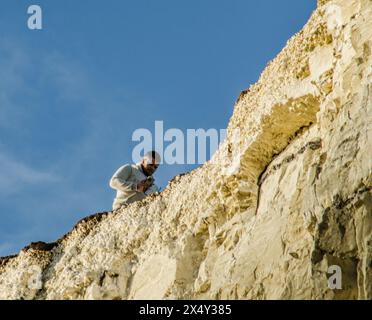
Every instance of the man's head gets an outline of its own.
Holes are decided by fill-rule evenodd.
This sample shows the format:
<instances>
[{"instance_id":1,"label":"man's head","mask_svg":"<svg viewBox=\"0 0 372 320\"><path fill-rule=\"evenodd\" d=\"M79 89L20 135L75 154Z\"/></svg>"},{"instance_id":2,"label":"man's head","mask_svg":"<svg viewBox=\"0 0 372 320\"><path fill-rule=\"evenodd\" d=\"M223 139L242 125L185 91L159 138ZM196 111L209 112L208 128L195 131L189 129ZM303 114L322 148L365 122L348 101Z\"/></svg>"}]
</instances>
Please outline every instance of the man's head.
<instances>
[{"instance_id":1,"label":"man's head","mask_svg":"<svg viewBox=\"0 0 372 320\"><path fill-rule=\"evenodd\" d=\"M155 151L150 151L146 153L141 162L142 169L147 176L151 176L157 169L160 163L160 155Z\"/></svg>"}]
</instances>

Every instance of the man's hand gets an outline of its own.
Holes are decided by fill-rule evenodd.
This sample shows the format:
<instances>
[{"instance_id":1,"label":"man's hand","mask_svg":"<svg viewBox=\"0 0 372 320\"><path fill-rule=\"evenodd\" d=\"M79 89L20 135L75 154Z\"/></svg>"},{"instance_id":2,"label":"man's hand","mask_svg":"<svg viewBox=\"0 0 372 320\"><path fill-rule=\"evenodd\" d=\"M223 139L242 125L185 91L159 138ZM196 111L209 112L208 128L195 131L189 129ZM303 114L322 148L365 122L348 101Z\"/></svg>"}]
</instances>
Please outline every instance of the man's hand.
<instances>
[{"instance_id":1,"label":"man's hand","mask_svg":"<svg viewBox=\"0 0 372 320\"><path fill-rule=\"evenodd\" d=\"M141 181L137 184L136 189L139 192L146 192L146 191L150 186L149 180L145 179Z\"/></svg>"}]
</instances>

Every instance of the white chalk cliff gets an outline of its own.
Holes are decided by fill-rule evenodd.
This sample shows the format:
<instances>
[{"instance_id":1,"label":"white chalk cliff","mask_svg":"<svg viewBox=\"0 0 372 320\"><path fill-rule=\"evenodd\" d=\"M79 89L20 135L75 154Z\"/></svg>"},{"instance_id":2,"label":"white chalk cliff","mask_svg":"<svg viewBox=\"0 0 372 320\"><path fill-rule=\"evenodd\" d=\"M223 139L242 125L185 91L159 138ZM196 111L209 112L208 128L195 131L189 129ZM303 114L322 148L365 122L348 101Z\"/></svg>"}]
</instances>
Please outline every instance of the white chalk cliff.
<instances>
[{"instance_id":1,"label":"white chalk cliff","mask_svg":"<svg viewBox=\"0 0 372 320\"><path fill-rule=\"evenodd\" d=\"M372 54L372 0L319 0L318 7L302 31L289 40L285 48L264 70L258 82L240 95L228 126L228 137L210 161L190 173L175 177L163 192L114 212L102 213L87 218L78 223L73 230L55 243L32 243L16 256L0 258L0 299L372 299ZM333 264L342 269L342 289L329 288L327 270Z\"/></svg>"}]
</instances>

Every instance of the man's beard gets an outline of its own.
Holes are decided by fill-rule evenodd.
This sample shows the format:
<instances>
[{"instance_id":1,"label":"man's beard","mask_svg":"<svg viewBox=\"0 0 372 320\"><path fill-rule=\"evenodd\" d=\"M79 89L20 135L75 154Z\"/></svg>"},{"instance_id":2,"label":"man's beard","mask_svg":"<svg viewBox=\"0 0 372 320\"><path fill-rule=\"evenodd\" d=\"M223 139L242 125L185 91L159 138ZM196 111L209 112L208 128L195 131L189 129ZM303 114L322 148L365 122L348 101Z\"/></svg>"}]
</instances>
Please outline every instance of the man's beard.
<instances>
[{"instance_id":1,"label":"man's beard","mask_svg":"<svg viewBox=\"0 0 372 320\"><path fill-rule=\"evenodd\" d=\"M142 170L146 176L150 176L153 174L151 173L147 170L145 168L141 163Z\"/></svg>"}]
</instances>

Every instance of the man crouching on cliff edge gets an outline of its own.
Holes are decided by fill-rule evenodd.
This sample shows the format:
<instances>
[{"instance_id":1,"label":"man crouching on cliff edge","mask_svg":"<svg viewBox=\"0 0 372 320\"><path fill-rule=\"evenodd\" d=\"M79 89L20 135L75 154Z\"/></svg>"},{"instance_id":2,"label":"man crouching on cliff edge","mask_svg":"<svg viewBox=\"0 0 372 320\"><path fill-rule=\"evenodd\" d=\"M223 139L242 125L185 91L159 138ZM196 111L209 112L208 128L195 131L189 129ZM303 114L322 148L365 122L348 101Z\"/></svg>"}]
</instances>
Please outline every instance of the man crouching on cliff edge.
<instances>
[{"instance_id":1,"label":"man crouching on cliff edge","mask_svg":"<svg viewBox=\"0 0 372 320\"><path fill-rule=\"evenodd\" d=\"M140 162L135 164L125 164L116 171L110 181L110 187L118 191L113 203L113 210L120 208L123 204L127 204L144 199L149 194L160 191L159 189L154 183L153 173L156 171L160 163L160 155L155 151L148 151Z\"/></svg>"}]
</instances>

